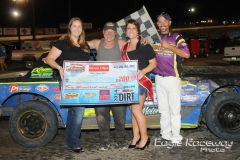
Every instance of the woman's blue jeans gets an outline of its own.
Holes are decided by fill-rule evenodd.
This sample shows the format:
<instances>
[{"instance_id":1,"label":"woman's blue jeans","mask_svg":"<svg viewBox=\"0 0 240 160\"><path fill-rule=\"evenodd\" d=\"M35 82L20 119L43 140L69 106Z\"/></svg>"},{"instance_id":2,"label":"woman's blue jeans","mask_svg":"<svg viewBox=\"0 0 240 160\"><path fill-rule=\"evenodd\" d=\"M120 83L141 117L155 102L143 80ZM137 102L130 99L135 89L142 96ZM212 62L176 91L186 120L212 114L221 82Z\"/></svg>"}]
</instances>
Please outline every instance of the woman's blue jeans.
<instances>
[{"instance_id":1,"label":"woman's blue jeans","mask_svg":"<svg viewBox=\"0 0 240 160\"><path fill-rule=\"evenodd\" d=\"M80 140L81 128L84 111L84 107L71 107L68 109L67 126L66 124L65 141L65 147L72 150L81 148Z\"/></svg>"}]
</instances>

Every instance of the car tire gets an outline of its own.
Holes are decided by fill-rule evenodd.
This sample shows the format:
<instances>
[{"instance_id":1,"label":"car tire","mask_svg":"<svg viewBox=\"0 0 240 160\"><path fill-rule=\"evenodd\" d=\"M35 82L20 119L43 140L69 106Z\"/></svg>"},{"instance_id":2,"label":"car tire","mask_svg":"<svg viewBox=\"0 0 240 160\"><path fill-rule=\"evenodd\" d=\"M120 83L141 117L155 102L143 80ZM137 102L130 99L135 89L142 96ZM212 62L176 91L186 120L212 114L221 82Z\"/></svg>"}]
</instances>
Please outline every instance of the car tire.
<instances>
[{"instance_id":1,"label":"car tire","mask_svg":"<svg viewBox=\"0 0 240 160\"><path fill-rule=\"evenodd\" d=\"M23 62L25 63L23 63L25 68L29 69L33 68L34 64L35 64L35 60L32 58L25 58Z\"/></svg>"},{"instance_id":2,"label":"car tire","mask_svg":"<svg viewBox=\"0 0 240 160\"><path fill-rule=\"evenodd\" d=\"M47 144L51 141L53 140L53 139L57 133L58 127L58 121L56 113L47 103L39 101L33 100L25 102L24 102L15 107L9 120L9 127L10 133L13 139L19 144L25 147L41 147Z\"/></svg>"},{"instance_id":3,"label":"car tire","mask_svg":"<svg viewBox=\"0 0 240 160\"><path fill-rule=\"evenodd\" d=\"M240 139L240 118L238 118L240 113L240 94L238 93L229 92L225 92L215 96L209 103L205 113L205 117L208 128L217 136L227 140L235 140Z\"/></svg>"}]
</instances>

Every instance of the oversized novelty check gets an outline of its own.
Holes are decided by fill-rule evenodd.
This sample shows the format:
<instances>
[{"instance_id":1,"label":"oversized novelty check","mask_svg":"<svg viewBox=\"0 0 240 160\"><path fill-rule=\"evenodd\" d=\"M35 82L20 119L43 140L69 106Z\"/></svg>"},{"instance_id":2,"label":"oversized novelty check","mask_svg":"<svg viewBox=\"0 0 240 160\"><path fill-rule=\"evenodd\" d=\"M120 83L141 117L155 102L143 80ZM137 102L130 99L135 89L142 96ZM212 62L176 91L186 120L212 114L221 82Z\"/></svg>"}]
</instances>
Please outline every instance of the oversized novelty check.
<instances>
[{"instance_id":1,"label":"oversized novelty check","mask_svg":"<svg viewBox=\"0 0 240 160\"><path fill-rule=\"evenodd\" d=\"M116 104L139 103L139 96L138 94L139 90L137 74L138 68L138 64L136 60L133 61L101 61L95 62L87 61L64 61L64 75L61 88L61 105L93 105Z\"/></svg>"}]
</instances>

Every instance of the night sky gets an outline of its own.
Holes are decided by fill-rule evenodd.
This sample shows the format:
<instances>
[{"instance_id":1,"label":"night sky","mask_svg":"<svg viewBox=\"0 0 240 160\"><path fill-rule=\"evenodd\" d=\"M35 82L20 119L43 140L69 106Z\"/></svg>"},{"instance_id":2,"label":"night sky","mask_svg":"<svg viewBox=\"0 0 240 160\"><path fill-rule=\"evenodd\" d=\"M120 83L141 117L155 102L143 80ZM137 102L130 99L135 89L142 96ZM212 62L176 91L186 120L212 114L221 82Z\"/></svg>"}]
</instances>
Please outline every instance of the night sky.
<instances>
[{"instance_id":1,"label":"night sky","mask_svg":"<svg viewBox=\"0 0 240 160\"><path fill-rule=\"evenodd\" d=\"M71 17L77 16L85 22L93 22L93 28L102 27L106 21L111 21L115 22L140 9L144 4L150 16L155 23L156 19L156 14L164 11L169 13L174 23L181 23L194 20L197 21L211 19L219 21L228 20L240 21L240 4L232 0L225 1L201 0L130 0L71 0ZM49 28L47 27L59 28L59 24L65 24L69 22L69 0L34 0L35 22L35 26ZM12 14L14 8L18 8L19 12L21 12L21 16L19 19L20 27L32 27L32 8L31 3L15 3L10 0L0 0L0 27L15 27L16 21ZM194 7L196 11L192 13L187 10Z\"/></svg>"}]
</instances>

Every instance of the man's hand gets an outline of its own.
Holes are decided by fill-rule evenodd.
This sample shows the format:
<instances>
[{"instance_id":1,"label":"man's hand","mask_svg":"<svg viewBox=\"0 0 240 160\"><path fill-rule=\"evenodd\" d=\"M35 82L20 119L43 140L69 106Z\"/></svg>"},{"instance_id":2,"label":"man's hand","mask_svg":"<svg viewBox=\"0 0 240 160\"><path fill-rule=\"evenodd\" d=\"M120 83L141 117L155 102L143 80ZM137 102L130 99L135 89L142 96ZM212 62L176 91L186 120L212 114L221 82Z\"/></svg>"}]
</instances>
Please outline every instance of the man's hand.
<instances>
[{"instance_id":1,"label":"man's hand","mask_svg":"<svg viewBox=\"0 0 240 160\"><path fill-rule=\"evenodd\" d=\"M149 40L147 38L143 38L142 36L141 40L141 44L145 44L143 45L149 44Z\"/></svg>"},{"instance_id":2,"label":"man's hand","mask_svg":"<svg viewBox=\"0 0 240 160\"><path fill-rule=\"evenodd\" d=\"M166 49L170 49L170 45L171 46L167 41L162 40L161 42L161 46Z\"/></svg>"}]
</instances>

